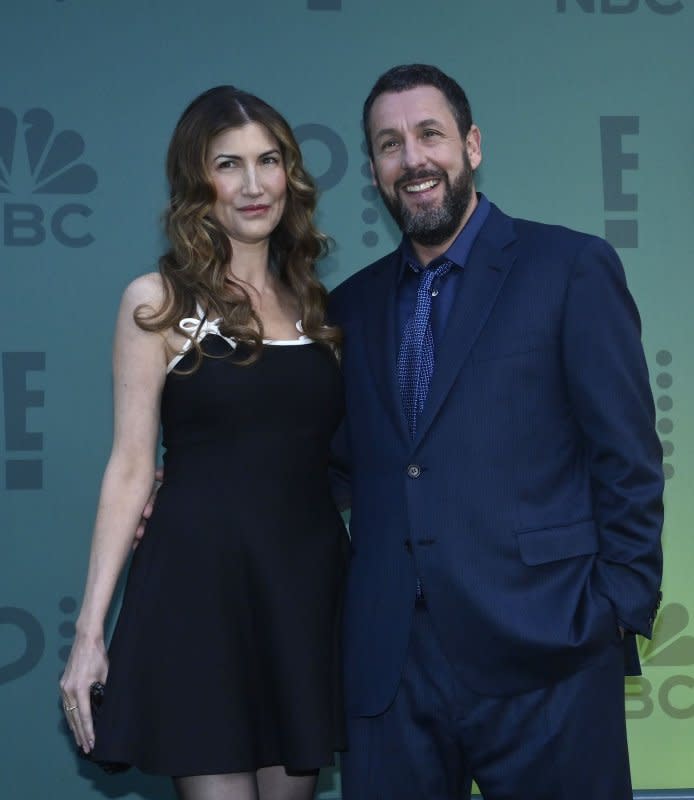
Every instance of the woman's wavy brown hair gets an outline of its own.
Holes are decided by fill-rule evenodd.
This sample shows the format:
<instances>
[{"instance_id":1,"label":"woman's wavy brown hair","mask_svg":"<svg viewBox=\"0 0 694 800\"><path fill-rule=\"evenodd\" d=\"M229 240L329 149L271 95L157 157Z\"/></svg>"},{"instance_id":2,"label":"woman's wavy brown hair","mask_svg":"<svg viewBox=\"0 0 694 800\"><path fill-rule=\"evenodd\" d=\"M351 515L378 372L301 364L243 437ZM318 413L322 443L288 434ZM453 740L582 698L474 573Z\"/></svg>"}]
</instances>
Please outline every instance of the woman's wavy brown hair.
<instances>
[{"instance_id":1,"label":"woman's wavy brown hair","mask_svg":"<svg viewBox=\"0 0 694 800\"><path fill-rule=\"evenodd\" d=\"M249 294L242 284L229 278L228 269L234 255L228 236L212 214L216 194L208 172L207 161L210 143L219 133L254 122L264 126L278 142L287 178L287 198L282 218L270 237L270 267L296 298L305 335L336 350L341 340L340 329L325 324L327 293L315 274L315 262L327 252L328 239L315 228L312 220L317 198L315 184L304 168L300 149L289 125L277 111L259 98L230 86L218 86L205 92L192 101L178 121L169 146L167 158L167 176L170 188L170 200L164 215L165 227L170 246L158 263L165 293L161 308L153 310L141 305L135 312L136 323L146 331L163 331L176 326L182 318L194 315L197 301L206 312L220 317L220 333L251 344L250 356L240 363L249 364L260 356L263 337L262 323L252 307ZM183 332L190 340L197 356L192 371L199 366L203 353L194 337Z\"/></svg>"}]
</instances>

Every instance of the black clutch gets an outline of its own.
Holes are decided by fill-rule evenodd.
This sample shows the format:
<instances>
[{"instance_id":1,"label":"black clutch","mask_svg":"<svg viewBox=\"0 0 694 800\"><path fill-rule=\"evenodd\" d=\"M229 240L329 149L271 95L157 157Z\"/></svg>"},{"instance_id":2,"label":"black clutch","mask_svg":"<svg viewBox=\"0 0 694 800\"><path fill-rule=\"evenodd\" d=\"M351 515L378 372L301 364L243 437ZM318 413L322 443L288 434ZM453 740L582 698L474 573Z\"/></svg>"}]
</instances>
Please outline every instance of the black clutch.
<instances>
[{"instance_id":1,"label":"black clutch","mask_svg":"<svg viewBox=\"0 0 694 800\"><path fill-rule=\"evenodd\" d=\"M90 687L90 706L95 727L100 715L100 711L103 701L105 690L104 684L100 682L94 682ZM91 753L85 753L81 748L77 748L80 756L96 764L109 774L123 772L129 769L130 765L126 763L105 761L94 759Z\"/></svg>"}]
</instances>

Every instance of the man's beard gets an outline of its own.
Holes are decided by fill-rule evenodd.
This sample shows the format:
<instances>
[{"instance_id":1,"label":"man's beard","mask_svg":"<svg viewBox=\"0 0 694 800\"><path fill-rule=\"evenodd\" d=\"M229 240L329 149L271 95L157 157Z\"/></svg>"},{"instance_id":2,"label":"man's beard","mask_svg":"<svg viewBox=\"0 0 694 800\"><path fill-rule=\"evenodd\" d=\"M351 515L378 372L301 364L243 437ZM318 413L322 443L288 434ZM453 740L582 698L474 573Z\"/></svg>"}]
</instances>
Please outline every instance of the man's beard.
<instances>
[{"instance_id":1,"label":"man's beard","mask_svg":"<svg viewBox=\"0 0 694 800\"><path fill-rule=\"evenodd\" d=\"M473 186L473 175L467 154L463 151L463 168L451 185L448 175L442 171L409 171L401 176L394 186L394 196L386 195L379 181L377 185L383 201L400 229L414 241L425 246L436 246L442 244L452 237L458 229L471 201ZM445 187L444 196L440 205L425 206L413 211L406 207L400 195L400 188L407 182L434 179L442 181Z\"/></svg>"}]
</instances>

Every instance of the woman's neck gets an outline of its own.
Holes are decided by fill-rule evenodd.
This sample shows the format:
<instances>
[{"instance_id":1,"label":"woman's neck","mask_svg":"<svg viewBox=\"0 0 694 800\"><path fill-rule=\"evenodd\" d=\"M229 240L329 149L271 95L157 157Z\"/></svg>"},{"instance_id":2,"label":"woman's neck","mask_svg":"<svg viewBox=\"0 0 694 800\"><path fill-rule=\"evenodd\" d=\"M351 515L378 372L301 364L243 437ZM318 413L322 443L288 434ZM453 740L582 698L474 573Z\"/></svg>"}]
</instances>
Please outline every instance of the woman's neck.
<instances>
[{"instance_id":1,"label":"woman's neck","mask_svg":"<svg viewBox=\"0 0 694 800\"><path fill-rule=\"evenodd\" d=\"M234 242L232 246L233 255L227 273L230 280L238 282L255 290L261 296L273 282L269 262L269 245L267 241L256 244L249 244L241 242Z\"/></svg>"}]
</instances>

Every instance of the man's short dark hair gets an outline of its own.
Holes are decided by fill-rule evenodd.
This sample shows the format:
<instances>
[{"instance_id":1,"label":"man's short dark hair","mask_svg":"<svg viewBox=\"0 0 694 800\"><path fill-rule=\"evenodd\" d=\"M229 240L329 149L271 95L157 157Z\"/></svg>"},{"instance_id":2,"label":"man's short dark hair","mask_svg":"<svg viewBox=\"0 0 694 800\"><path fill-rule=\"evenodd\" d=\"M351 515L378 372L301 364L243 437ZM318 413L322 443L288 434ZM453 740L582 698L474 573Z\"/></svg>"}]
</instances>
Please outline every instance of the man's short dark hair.
<instances>
[{"instance_id":1,"label":"man's short dark hair","mask_svg":"<svg viewBox=\"0 0 694 800\"><path fill-rule=\"evenodd\" d=\"M462 87L453 79L434 66L421 64L395 66L379 77L364 104L362 121L369 154L373 159L373 151L368 126L371 109L377 97L388 92L398 93L421 86L432 86L442 92L447 101L456 120L462 140L464 140L472 124L472 115L468 99Z\"/></svg>"}]
</instances>

